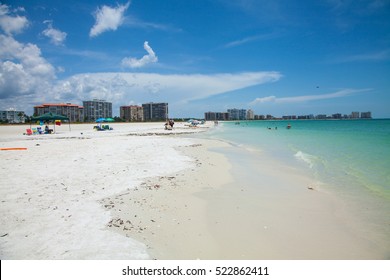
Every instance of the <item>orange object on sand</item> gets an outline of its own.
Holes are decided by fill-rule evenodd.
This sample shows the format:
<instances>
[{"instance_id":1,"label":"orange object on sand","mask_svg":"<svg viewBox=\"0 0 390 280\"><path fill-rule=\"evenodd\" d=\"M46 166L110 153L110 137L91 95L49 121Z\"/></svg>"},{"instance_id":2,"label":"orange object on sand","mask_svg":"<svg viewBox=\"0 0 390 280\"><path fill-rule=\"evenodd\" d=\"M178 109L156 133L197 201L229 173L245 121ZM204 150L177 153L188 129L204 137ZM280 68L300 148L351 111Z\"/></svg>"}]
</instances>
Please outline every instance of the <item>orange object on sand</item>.
<instances>
[{"instance_id":1,"label":"orange object on sand","mask_svg":"<svg viewBox=\"0 0 390 280\"><path fill-rule=\"evenodd\" d=\"M27 150L27 148L0 148L0 150Z\"/></svg>"}]
</instances>

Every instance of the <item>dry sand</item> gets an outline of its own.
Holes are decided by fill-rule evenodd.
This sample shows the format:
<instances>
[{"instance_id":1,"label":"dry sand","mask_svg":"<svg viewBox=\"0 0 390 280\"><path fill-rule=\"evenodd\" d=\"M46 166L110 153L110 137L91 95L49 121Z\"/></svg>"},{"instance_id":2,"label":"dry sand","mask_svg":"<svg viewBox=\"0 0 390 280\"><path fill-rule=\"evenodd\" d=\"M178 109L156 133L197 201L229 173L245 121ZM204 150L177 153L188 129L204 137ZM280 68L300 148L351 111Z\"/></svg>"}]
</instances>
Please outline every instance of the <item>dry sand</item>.
<instances>
[{"instance_id":1,"label":"dry sand","mask_svg":"<svg viewBox=\"0 0 390 280\"><path fill-rule=\"evenodd\" d=\"M92 129L93 124L73 125L70 132L68 126L56 127L57 134L24 136L26 126L0 126L0 147L26 147L25 151L0 151L1 168L0 173L0 220L1 224L0 235L0 259L140 259L149 258L145 245L129 238L113 233L107 226L111 218L110 213L99 201L105 197L126 191L140 185L144 178L163 175L187 168L192 165L192 160L175 150L176 146L192 144L187 140L147 135L186 133L194 130L179 124L175 131L165 131L161 123L155 124L112 124L115 130L98 132ZM146 136L133 136L137 134Z\"/></svg>"},{"instance_id":2,"label":"dry sand","mask_svg":"<svg viewBox=\"0 0 390 280\"><path fill-rule=\"evenodd\" d=\"M297 170L269 160L263 161L261 153L255 156L221 141L186 137L176 135L207 130L202 128L192 129L180 124L172 131L164 131L161 124L112 124L114 131L97 132L92 130L92 125L73 125L71 133L66 126L57 128L57 135L22 136L23 126L0 127L0 147L26 147L27 151L1 151L0 192L1 200L0 259L229 259L385 259L389 244L381 245L382 236L372 239L372 234L341 200L322 190L318 184Z\"/></svg>"}]
</instances>

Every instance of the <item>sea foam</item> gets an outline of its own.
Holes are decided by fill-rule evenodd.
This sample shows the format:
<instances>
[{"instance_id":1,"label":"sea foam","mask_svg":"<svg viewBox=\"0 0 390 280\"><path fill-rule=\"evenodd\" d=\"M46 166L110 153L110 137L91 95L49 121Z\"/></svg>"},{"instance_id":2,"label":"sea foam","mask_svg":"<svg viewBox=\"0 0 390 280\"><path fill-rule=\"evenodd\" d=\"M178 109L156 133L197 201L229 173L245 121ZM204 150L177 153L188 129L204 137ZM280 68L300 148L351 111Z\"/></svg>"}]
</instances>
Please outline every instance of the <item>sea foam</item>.
<instances>
[{"instance_id":1,"label":"sea foam","mask_svg":"<svg viewBox=\"0 0 390 280\"><path fill-rule=\"evenodd\" d=\"M297 151L294 156L299 160L303 161L303 162L307 163L310 168L313 168L315 160L315 156L305 153L301 151Z\"/></svg>"}]
</instances>

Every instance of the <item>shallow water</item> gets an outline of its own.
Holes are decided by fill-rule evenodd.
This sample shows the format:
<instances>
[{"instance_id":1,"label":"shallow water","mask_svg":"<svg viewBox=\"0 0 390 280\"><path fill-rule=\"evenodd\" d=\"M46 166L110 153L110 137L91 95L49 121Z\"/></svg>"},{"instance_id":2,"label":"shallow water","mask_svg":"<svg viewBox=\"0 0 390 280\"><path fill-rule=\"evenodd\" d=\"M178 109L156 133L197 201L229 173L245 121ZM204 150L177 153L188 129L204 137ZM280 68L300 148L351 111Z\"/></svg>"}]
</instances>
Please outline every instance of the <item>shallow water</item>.
<instances>
[{"instance_id":1,"label":"shallow water","mask_svg":"<svg viewBox=\"0 0 390 280\"><path fill-rule=\"evenodd\" d=\"M383 249L380 258L388 259L390 255L390 225L388 219L390 212L390 120L349 120L335 121L327 120L321 121L241 121L239 125L234 122L223 122L207 133L198 136L217 139L228 142L233 146L235 151L224 149L218 151L227 156L233 166L232 174L235 178L236 184L241 186L243 181L248 186L256 188L259 181L264 180L263 176L273 176L270 182L279 178L287 178L293 174L306 177L312 182L314 188L326 193L332 194L342 201L341 208L335 209L337 216L337 211L346 211L347 223L355 223L360 234L367 237ZM291 186L286 182L285 186L278 184L278 191L273 188L273 192L291 194ZM257 168L264 168L264 162L268 166L268 173L255 176L256 170L250 165L257 162ZM256 191L264 195L264 189ZM284 172L288 172L288 176L283 176ZM286 128L289 123L292 129Z\"/></svg>"},{"instance_id":2,"label":"shallow water","mask_svg":"<svg viewBox=\"0 0 390 280\"><path fill-rule=\"evenodd\" d=\"M390 201L390 120L348 120L332 121L328 120L292 121L253 121L241 122L237 126L234 121L224 123L209 133L209 137L221 139L249 149L262 151L263 155L269 156L284 162L285 164L300 167L316 179L332 186L341 192L368 192L372 195L377 196ZM287 124L291 124L292 129L286 129Z\"/></svg>"}]
</instances>

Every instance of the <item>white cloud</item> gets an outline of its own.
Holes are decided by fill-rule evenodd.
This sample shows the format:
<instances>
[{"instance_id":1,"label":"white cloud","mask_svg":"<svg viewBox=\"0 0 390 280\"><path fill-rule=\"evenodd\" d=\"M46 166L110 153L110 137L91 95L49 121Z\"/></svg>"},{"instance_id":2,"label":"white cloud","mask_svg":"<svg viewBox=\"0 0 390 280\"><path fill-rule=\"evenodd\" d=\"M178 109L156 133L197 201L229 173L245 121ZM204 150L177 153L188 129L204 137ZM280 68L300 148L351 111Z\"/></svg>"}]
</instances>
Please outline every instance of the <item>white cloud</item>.
<instances>
[{"instance_id":1,"label":"white cloud","mask_svg":"<svg viewBox=\"0 0 390 280\"><path fill-rule=\"evenodd\" d=\"M47 21L49 20L43 22L48 24L48 27L41 33L44 35L49 38L51 42L55 45L63 45L64 42L68 34L52 27L52 21Z\"/></svg>"},{"instance_id":2,"label":"white cloud","mask_svg":"<svg viewBox=\"0 0 390 280\"><path fill-rule=\"evenodd\" d=\"M4 4L0 4L0 26L3 31L8 35L15 34L22 32L28 25L28 21L26 17L17 15L11 15L11 13L8 6ZM24 11L20 8L16 10L16 12L20 11Z\"/></svg>"},{"instance_id":3,"label":"white cloud","mask_svg":"<svg viewBox=\"0 0 390 280\"><path fill-rule=\"evenodd\" d=\"M104 32L110 30L116 30L119 26L123 24L125 11L129 8L130 2L129 2L124 5L119 5L114 8L104 5L96 10L94 14L96 21L94 25L90 31L90 37L94 37L99 35Z\"/></svg>"},{"instance_id":4,"label":"white cloud","mask_svg":"<svg viewBox=\"0 0 390 280\"><path fill-rule=\"evenodd\" d=\"M265 97L257 98L250 103L250 105L255 105L261 103L273 102L276 103L293 103L306 102L316 100L330 99L343 97L354 94L371 90L372 89L345 89L332 93L325 94L319 95L309 95L290 97L284 97L278 98L275 96L269 96Z\"/></svg>"},{"instance_id":5,"label":"white cloud","mask_svg":"<svg viewBox=\"0 0 390 280\"><path fill-rule=\"evenodd\" d=\"M246 37L245 38L230 42L224 45L224 48L230 48L235 47L249 43L256 41L264 40L268 40L276 38L279 36L281 36L276 33L271 33L267 34L262 34Z\"/></svg>"},{"instance_id":6,"label":"white cloud","mask_svg":"<svg viewBox=\"0 0 390 280\"><path fill-rule=\"evenodd\" d=\"M224 73L220 74L208 75L195 74L191 75L165 75L153 73L104 73L82 74L76 75L62 81L59 81L53 91L57 97L66 95L74 102L95 98L108 100L112 102L114 108L134 102L138 103L149 102L169 102L171 110L175 110L184 103L192 100L203 99L212 96L237 90L251 86L278 81L282 76L277 72L248 72L234 74Z\"/></svg>"},{"instance_id":7,"label":"white cloud","mask_svg":"<svg viewBox=\"0 0 390 280\"><path fill-rule=\"evenodd\" d=\"M17 100L18 97L37 94L41 96L48 93L53 81L55 80L55 68L42 57L40 49L35 44L23 44L15 40L14 38L0 34L0 99L3 101L7 99L13 99Z\"/></svg>"},{"instance_id":8,"label":"white cloud","mask_svg":"<svg viewBox=\"0 0 390 280\"><path fill-rule=\"evenodd\" d=\"M143 56L141 59L131 58L124 58L122 61L122 66L126 67L135 68L140 68L145 66L148 64L152 63L156 63L158 60L158 58L153 50L149 45L147 41L145 41L144 44L144 48L147 52L148 54Z\"/></svg>"},{"instance_id":9,"label":"white cloud","mask_svg":"<svg viewBox=\"0 0 390 280\"><path fill-rule=\"evenodd\" d=\"M366 53L354 55L347 56L334 61L332 62L336 63L357 62L368 62L385 61L390 60L390 50L388 49L376 52Z\"/></svg>"},{"instance_id":10,"label":"white cloud","mask_svg":"<svg viewBox=\"0 0 390 280\"><path fill-rule=\"evenodd\" d=\"M265 97L257 98L255 100L250 103L250 104L254 105L260 103L275 102L276 98L276 96L269 96Z\"/></svg>"}]
</instances>

